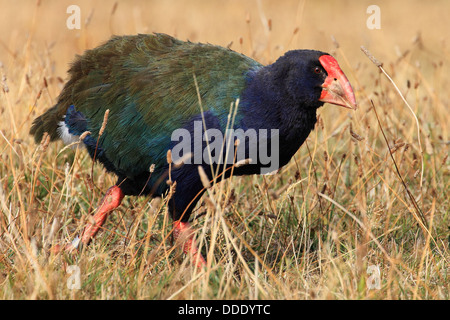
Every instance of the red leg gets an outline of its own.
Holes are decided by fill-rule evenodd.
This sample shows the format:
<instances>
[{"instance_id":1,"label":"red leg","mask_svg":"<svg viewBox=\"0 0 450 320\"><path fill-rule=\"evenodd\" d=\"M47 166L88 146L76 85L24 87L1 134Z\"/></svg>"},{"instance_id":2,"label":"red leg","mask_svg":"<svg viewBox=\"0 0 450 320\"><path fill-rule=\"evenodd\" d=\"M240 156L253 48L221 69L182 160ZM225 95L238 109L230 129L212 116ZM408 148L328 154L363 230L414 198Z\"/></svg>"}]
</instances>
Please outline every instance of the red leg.
<instances>
[{"instance_id":1,"label":"red leg","mask_svg":"<svg viewBox=\"0 0 450 320\"><path fill-rule=\"evenodd\" d=\"M93 217L95 224L89 223L83 232L81 239L81 242L87 246L95 236L105 221L108 215L115 209L120 205L124 197L124 194L118 185L113 187L109 188L106 194L102 200L100 206L97 211Z\"/></svg>"},{"instance_id":2,"label":"red leg","mask_svg":"<svg viewBox=\"0 0 450 320\"><path fill-rule=\"evenodd\" d=\"M113 187L109 188L107 192L101 202L99 207L93 217L95 224L89 223L85 228L82 234L81 239L77 236L71 243L65 246L65 251L72 251L78 249L80 242L84 245L88 245L95 236L105 221L108 215L121 204L124 194L118 185ZM61 249L61 247L58 245L51 250L58 253Z\"/></svg>"},{"instance_id":3,"label":"red leg","mask_svg":"<svg viewBox=\"0 0 450 320\"><path fill-rule=\"evenodd\" d=\"M185 254L189 254L198 267L201 268L206 266L206 262L205 260L199 251L195 243L193 235L191 231L190 225L188 222L184 222L176 221L174 224L174 229L173 233L175 240L184 240L183 250Z\"/></svg>"},{"instance_id":4,"label":"red leg","mask_svg":"<svg viewBox=\"0 0 450 320\"><path fill-rule=\"evenodd\" d=\"M88 223L82 234L81 239L77 236L72 242L64 247L64 251L69 251L78 250L80 242L85 245L88 245L95 236L105 221L108 215L115 209L120 205L124 197L124 194L118 185L113 187L109 188L107 192L101 202L99 207L93 217L95 224ZM50 250L55 253L61 251L62 247L59 245L56 245Z\"/></svg>"}]
</instances>

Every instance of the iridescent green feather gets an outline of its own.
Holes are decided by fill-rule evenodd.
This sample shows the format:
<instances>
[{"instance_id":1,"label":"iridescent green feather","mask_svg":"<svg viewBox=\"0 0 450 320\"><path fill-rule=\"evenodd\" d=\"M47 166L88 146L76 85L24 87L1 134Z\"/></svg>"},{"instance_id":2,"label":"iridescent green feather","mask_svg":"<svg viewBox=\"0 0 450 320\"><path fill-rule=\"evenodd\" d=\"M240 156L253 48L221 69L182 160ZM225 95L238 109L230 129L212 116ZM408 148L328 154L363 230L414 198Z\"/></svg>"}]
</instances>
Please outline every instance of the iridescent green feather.
<instances>
[{"instance_id":1,"label":"iridescent green feather","mask_svg":"<svg viewBox=\"0 0 450 320\"><path fill-rule=\"evenodd\" d=\"M131 175L147 170L150 164L162 165L165 161L167 149L173 131L184 126L193 117L200 114L199 102L194 81L195 73L204 111L212 112L225 126L231 103L239 97L246 84L248 70L259 68L260 64L245 56L228 49L213 45L184 42L163 34L115 37L102 46L88 51L76 60L69 71L71 77L59 97L57 104L36 120L31 131L37 142L41 139L44 132L48 132L54 141L57 137L56 129L71 104L88 118L88 130L92 132L92 137L97 139L105 111L110 109L106 130L99 140L107 158L119 169Z\"/></svg>"}]
</instances>

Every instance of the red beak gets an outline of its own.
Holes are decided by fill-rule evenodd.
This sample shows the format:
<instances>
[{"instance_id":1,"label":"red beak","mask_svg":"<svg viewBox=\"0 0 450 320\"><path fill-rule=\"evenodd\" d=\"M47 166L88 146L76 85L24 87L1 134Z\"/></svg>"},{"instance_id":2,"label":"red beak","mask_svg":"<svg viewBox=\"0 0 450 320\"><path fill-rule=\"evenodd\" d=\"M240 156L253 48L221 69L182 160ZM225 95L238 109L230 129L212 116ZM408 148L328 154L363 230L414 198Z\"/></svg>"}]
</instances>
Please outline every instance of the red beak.
<instances>
[{"instance_id":1,"label":"red beak","mask_svg":"<svg viewBox=\"0 0 450 320\"><path fill-rule=\"evenodd\" d=\"M347 78L343 72L340 68L336 60L332 56L328 55L322 55L319 60L325 70L328 74L322 86L323 89L319 100L320 101L337 105L352 109L356 109L357 107L355 96L352 88Z\"/></svg>"}]
</instances>

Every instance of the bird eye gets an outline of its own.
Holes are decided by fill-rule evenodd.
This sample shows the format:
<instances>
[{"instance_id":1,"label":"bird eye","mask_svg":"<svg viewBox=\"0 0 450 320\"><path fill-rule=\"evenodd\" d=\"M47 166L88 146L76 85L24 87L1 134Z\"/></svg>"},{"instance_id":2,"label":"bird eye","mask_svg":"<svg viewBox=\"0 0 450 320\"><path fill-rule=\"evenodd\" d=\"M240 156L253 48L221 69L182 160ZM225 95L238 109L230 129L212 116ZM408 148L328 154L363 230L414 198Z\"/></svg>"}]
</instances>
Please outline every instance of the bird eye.
<instances>
[{"instance_id":1,"label":"bird eye","mask_svg":"<svg viewBox=\"0 0 450 320\"><path fill-rule=\"evenodd\" d=\"M314 71L316 74L320 74L321 73L321 69L319 67L315 67Z\"/></svg>"}]
</instances>

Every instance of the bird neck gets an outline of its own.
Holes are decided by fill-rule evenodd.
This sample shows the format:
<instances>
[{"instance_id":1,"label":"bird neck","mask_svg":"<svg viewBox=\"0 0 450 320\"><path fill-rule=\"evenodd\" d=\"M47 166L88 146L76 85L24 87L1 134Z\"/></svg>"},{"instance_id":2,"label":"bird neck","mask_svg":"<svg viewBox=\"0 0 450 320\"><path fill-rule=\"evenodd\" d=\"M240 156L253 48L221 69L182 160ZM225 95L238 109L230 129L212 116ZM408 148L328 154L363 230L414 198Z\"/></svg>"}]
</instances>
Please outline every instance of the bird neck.
<instances>
[{"instance_id":1,"label":"bird neck","mask_svg":"<svg viewBox=\"0 0 450 320\"><path fill-rule=\"evenodd\" d=\"M251 71L248 75L248 79L247 86L242 95L240 104L243 116L242 121L243 127L258 129L278 129L280 136L280 143L286 143L291 144L296 151L304 141L314 127L316 122L316 109L322 105L319 101L317 105L311 106L301 101L294 101L288 91L282 79L281 74L288 71L279 66L270 65Z\"/></svg>"}]
</instances>

